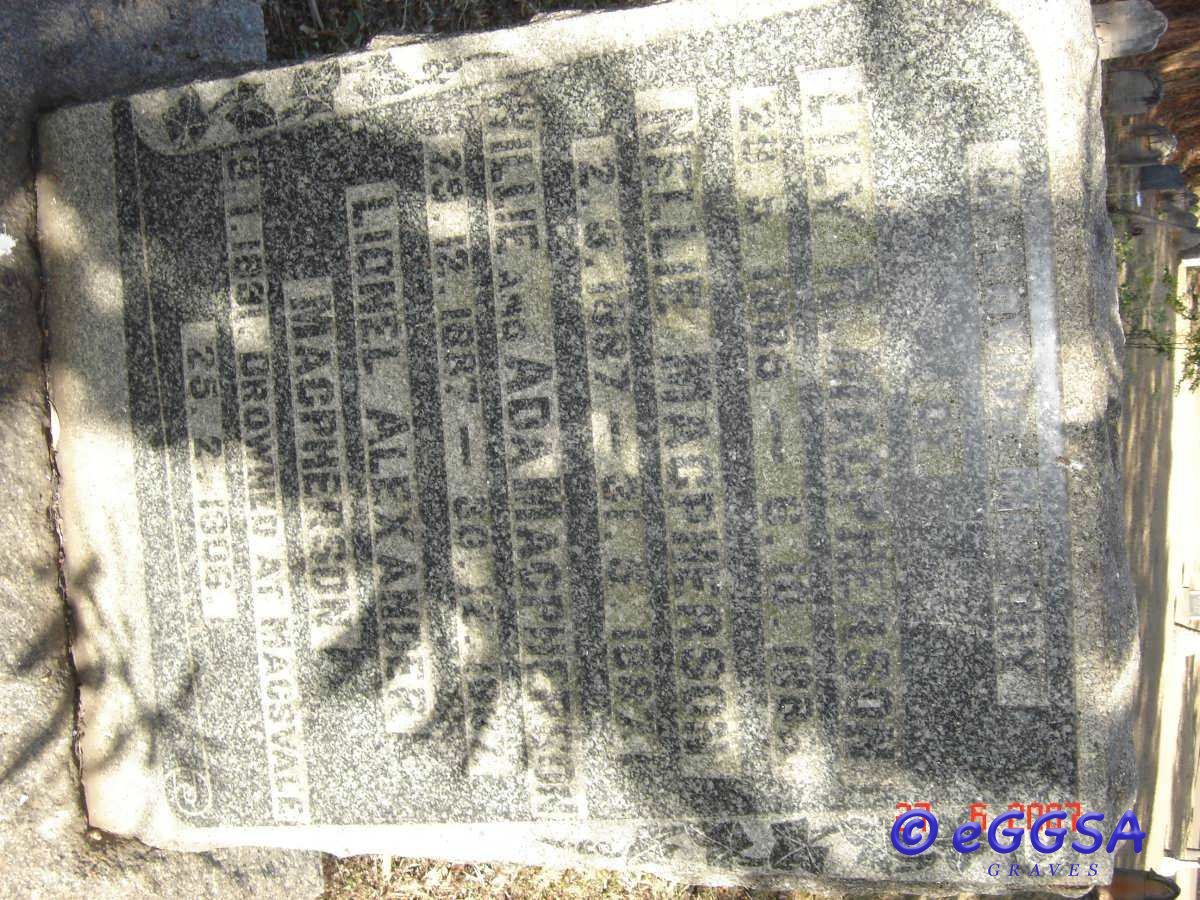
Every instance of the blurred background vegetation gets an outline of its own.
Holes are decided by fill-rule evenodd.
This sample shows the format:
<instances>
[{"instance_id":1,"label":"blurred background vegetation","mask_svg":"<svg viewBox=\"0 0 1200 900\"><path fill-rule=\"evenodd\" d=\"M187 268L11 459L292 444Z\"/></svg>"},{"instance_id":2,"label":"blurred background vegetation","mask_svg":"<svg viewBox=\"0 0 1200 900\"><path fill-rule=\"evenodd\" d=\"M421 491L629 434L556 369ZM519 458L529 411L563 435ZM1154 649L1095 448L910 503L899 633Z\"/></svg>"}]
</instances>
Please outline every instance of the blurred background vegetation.
<instances>
[{"instance_id":1,"label":"blurred background vegetation","mask_svg":"<svg viewBox=\"0 0 1200 900\"><path fill-rule=\"evenodd\" d=\"M275 60L290 60L360 48L379 33L404 33L411 34L448 33L499 28L525 22L537 15L564 10L590 10L643 5L629 0L263 0L269 56Z\"/></svg>"},{"instance_id":2,"label":"blurred background vegetation","mask_svg":"<svg viewBox=\"0 0 1200 900\"><path fill-rule=\"evenodd\" d=\"M1163 80L1163 100L1151 111L1150 120L1168 127L1179 139L1178 149L1174 156L1166 161L1179 166L1193 191L1200 193L1200 0L1153 0L1155 7L1168 16L1170 25L1155 50L1151 53L1119 60L1121 68L1155 69Z\"/></svg>"}]
</instances>

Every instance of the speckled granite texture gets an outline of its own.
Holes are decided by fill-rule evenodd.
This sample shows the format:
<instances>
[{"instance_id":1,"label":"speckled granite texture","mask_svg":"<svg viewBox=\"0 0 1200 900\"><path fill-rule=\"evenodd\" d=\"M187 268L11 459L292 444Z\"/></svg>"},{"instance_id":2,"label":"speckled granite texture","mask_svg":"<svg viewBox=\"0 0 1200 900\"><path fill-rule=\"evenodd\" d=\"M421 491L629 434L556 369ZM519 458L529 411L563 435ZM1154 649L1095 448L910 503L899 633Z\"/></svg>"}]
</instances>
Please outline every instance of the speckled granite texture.
<instances>
[{"instance_id":1,"label":"speckled granite texture","mask_svg":"<svg viewBox=\"0 0 1200 900\"><path fill-rule=\"evenodd\" d=\"M80 656L115 676L85 692L83 748L89 807L109 828L167 846L255 843L349 851L644 868L698 881L826 888L891 884L927 891L1082 890L1109 877L1109 856L955 854L948 835L974 804L1075 804L1113 816L1129 802L1128 693L1136 672L1136 626L1123 560L1110 432L1119 359L1111 238L1105 214L1097 48L1085 2L843 2L687 3L545 21L519 30L400 46L63 111L43 120L39 216L50 276L54 390L61 417L68 560L94 568L94 591L77 601ZM944 830L934 850L908 859L891 849L887 831L900 803L930 802Z\"/></svg>"}]
</instances>

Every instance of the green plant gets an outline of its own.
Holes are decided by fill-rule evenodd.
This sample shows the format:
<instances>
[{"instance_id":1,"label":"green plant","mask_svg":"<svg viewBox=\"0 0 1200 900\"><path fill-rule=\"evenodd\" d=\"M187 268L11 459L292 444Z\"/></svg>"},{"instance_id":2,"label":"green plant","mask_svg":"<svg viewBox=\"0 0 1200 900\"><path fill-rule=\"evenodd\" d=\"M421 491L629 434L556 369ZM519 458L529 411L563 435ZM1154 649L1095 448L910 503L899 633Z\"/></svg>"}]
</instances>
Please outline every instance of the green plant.
<instances>
[{"instance_id":1,"label":"green plant","mask_svg":"<svg viewBox=\"0 0 1200 900\"><path fill-rule=\"evenodd\" d=\"M1114 246L1118 269L1126 265L1132 256L1134 237L1127 230L1121 229L1121 233L1115 239Z\"/></svg>"},{"instance_id":2,"label":"green plant","mask_svg":"<svg viewBox=\"0 0 1200 900\"><path fill-rule=\"evenodd\" d=\"M1141 272L1135 276L1128 274L1118 287L1119 310L1127 337L1140 336L1143 331L1150 331L1165 324L1162 320L1167 316L1167 311L1163 309L1152 311L1152 300L1154 281L1153 274L1149 272ZM1154 322L1147 322L1147 318L1154 318Z\"/></svg>"},{"instance_id":3,"label":"green plant","mask_svg":"<svg viewBox=\"0 0 1200 900\"><path fill-rule=\"evenodd\" d=\"M1190 391L1196 391L1200 386L1200 295L1195 289L1187 291L1182 298L1175 291L1168 296L1168 300L1173 310L1186 324L1186 330L1180 335L1177 330L1172 350L1183 350L1182 370L1179 387L1186 383Z\"/></svg>"},{"instance_id":4,"label":"green plant","mask_svg":"<svg viewBox=\"0 0 1200 900\"><path fill-rule=\"evenodd\" d=\"M1178 297L1178 287L1177 272L1173 270L1169 266L1163 268L1160 278L1165 290L1165 296L1169 304L1173 306L1179 306Z\"/></svg>"},{"instance_id":5,"label":"green plant","mask_svg":"<svg viewBox=\"0 0 1200 900\"><path fill-rule=\"evenodd\" d=\"M1146 349L1171 357L1178 351L1183 351L1182 370L1177 390L1186 384L1190 391L1200 390L1200 293L1192 289L1180 294L1175 273L1164 268L1161 278L1162 303L1153 304L1154 280L1152 273L1143 273L1133 280L1128 279L1119 287L1119 307L1125 327L1127 348ZM1178 319L1187 324L1184 330L1179 329Z\"/></svg>"},{"instance_id":6,"label":"green plant","mask_svg":"<svg viewBox=\"0 0 1200 900\"><path fill-rule=\"evenodd\" d=\"M1180 292L1176 270L1165 266L1157 275L1150 267L1138 265L1133 236L1122 226L1114 243L1120 281L1118 288L1118 304L1128 349L1150 349L1169 358L1182 351L1182 371L1177 390L1185 384L1193 391L1200 389L1200 296L1195 289Z\"/></svg>"}]
</instances>

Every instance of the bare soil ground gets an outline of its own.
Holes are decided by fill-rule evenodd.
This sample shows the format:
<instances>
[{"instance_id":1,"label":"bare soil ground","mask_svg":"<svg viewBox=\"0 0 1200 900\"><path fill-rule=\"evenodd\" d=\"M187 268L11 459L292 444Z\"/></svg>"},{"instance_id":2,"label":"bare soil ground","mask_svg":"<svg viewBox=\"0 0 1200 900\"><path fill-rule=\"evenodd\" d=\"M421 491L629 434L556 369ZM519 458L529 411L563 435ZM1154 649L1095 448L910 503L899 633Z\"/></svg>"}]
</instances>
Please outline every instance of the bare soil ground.
<instances>
[{"instance_id":1,"label":"bare soil ground","mask_svg":"<svg viewBox=\"0 0 1200 900\"><path fill-rule=\"evenodd\" d=\"M329 857L326 866L326 897L330 900L374 900L378 898L465 898L521 898L525 900L577 900L632 898L643 900L729 900L780 898L803 898L809 895L727 888L705 888L674 884L652 876L606 871L557 870L523 866L493 865L457 865L422 859L392 858L390 873L385 873L385 861L378 857L357 857L341 861Z\"/></svg>"}]
</instances>

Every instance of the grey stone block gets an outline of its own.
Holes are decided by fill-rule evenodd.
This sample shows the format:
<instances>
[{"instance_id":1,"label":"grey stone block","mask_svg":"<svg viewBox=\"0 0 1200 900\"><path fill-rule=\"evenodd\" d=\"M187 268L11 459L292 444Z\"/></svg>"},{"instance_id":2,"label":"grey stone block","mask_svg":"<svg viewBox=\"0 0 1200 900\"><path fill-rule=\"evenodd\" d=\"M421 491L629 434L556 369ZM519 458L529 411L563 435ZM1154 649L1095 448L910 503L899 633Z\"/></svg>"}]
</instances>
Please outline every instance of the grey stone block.
<instances>
[{"instance_id":1,"label":"grey stone block","mask_svg":"<svg viewBox=\"0 0 1200 900\"><path fill-rule=\"evenodd\" d=\"M1105 105L1108 112L1114 115L1141 115L1146 113L1161 101L1163 85L1160 78L1154 73L1148 71L1131 69L1106 72L1106 88Z\"/></svg>"},{"instance_id":2,"label":"grey stone block","mask_svg":"<svg viewBox=\"0 0 1200 900\"><path fill-rule=\"evenodd\" d=\"M1184 191L1187 186L1181 171L1176 165L1149 165L1141 168L1139 175L1139 190L1144 191Z\"/></svg>"}]
</instances>

